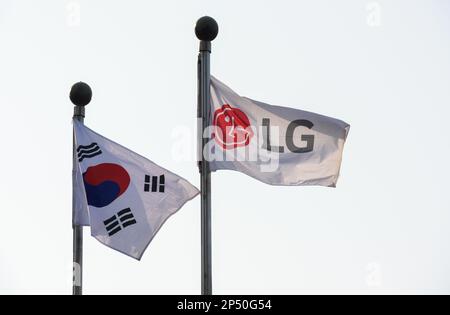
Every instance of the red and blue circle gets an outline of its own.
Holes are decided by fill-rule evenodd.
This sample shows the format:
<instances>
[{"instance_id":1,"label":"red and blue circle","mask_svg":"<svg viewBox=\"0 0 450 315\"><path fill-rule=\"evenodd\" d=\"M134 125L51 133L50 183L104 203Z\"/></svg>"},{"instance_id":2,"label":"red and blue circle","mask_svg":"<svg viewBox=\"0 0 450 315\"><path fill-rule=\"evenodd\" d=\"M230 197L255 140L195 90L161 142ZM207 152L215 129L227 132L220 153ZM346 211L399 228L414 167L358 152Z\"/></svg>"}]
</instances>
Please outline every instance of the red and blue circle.
<instances>
[{"instance_id":1,"label":"red and blue circle","mask_svg":"<svg viewBox=\"0 0 450 315\"><path fill-rule=\"evenodd\" d=\"M83 175L84 183L88 205L100 208L105 207L109 205L126 192L130 184L130 177L127 171L121 165L107 163L103 163L95 166L89 167Z\"/></svg>"}]
</instances>

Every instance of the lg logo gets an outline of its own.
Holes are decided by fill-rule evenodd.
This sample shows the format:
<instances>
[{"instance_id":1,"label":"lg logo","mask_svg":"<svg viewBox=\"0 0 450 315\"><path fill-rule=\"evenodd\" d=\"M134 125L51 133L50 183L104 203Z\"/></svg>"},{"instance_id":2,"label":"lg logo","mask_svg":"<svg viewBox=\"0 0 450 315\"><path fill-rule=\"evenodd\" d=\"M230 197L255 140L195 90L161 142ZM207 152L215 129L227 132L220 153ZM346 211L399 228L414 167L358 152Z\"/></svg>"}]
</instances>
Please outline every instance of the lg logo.
<instances>
[{"instance_id":1,"label":"lg logo","mask_svg":"<svg viewBox=\"0 0 450 315\"><path fill-rule=\"evenodd\" d=\"M231 150L236 148L249 146L251 142L255 140L256 131L252 127L249 117L240 109L234 108L227 103L215 112L214 117L214 131L211 137L225 150ZM315 137L311 134L302 134L295 137L296 132L300 128L312 129L314 125L311 121L300 119L290 122L283 134L285 134L285 142L288 151L299 154L312 152L314 148L314 143ZM272 126L270 118L263 118L261 126L261 138L259 139L262 149L276 153L285 153L285 147L272 145L271 140L273 136L270 132L281 128L278 126ZM299 140L307 144L303 146L298 145Z\"/></svg>"},{"instance_id":2,"label":"lg logo","mask_svg":"<svg viewBox=\"0 0 450 315\"><path fill-rule=\"evenodd\" d=\"M312 152L314 148L314 142L315 138L314 135L301 135L300 140L306 142L306 146L300 147L295 144L294 137L295 131L300 127L305 127L308 129L312 129L314 125L311 121L305 120L295 120L290 123L287 128L285 141L288 150L293 153L305 153ZM286 149L282 146L272 146L271 143L271 134L270 136L271 124L270 119L264 118L262 122L263 140L263 148L271 152L284 153Z\"/></svg>"}]
</instances>

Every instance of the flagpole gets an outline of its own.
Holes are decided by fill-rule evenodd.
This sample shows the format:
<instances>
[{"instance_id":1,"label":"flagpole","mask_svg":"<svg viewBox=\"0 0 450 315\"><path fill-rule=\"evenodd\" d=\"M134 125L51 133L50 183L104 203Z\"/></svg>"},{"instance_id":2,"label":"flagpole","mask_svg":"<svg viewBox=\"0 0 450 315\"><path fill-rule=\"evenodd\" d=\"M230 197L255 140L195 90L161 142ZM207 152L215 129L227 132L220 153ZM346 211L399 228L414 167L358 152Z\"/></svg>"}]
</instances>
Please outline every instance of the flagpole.
<instances>
[{"instance_id":1,"label":"flagpole","mask_svg":"<svg viewBox=\"0 0 450 315\"><path fill-rule=\"evenodd\" d=\"M82 295L83 289L83 227L73 223L73 295ZM77 120L83 123L85 116L85 106L89 104L92 98L92 90L88 85L82 82L74 84L70 93L70 98L73 104L75 105L73 119ZM75 202L75 177L76 167L75 142L73 138L73 154L72 187L73 191L72 193L73 197L72 208L72 222L74 222Z\"/></svg>"},{"instance_id":2,"label":"flagpole","mask_svg":"<svg viewBox=\"0 0 450 315\"><path fill-rule=\"evenodd\" d=\"M208 128L210 124L210 65L211 43L216 37L218 33L218 24L213 18L205 16L198 20L195 29L196 36L200 41L200 45L198 61L198 119L201 120L201 127L198 131L199 151L199 166L201 177L201 285L202 295L212 295L212 260L211 213L211 174L208 161L204 157L203 150L210 139L203 137L204 130Z\"/></svg>"}]
</instances>

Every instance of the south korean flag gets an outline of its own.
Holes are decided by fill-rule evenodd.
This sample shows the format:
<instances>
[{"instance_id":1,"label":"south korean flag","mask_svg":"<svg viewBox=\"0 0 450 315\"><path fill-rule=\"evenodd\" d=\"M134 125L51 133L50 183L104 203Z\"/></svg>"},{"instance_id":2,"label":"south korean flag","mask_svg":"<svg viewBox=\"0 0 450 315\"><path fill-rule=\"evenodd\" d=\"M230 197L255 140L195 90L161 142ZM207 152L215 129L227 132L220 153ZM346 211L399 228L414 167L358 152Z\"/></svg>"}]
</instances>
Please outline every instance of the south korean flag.
<instances>
[{"instance_id":1,"label":"south korean flag","mask_svg":"<svg viewBox=\"0 0 450 315\"><path fill-rule=\"evenodd\" d=\"M91 226L91 235L105 245L127 255L139 260L153 238L168 218L178 211L187 202L199 194L199 190L184 179L120 145L96 133L74 119L75 146L74 199L74 225Z\"/></svg>"}]
</instances>

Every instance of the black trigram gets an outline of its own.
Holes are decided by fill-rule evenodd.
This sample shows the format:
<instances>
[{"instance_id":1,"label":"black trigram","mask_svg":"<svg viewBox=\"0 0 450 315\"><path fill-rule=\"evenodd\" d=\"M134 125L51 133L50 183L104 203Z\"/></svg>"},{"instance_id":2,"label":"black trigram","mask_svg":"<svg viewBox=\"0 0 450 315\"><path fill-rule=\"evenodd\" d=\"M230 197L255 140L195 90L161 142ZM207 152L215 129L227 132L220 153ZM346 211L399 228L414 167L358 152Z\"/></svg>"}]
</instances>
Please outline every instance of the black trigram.
<instances>
[{"instance_id":1,"label":"black trigram","mask_svg":"<svg viewBox=\"0 0 450 315\"><path fill-rule=\"evenodd\" d=\"M97 143L91 143L90 145L84 146L82 145L78 146L77 151L78 158L79 162L81 162L85 159L88 158L92 158L101 154L103 153Z\"/></svg>"},{"instance_id":2,"label":"black trigram","mask_svg":"<svg viewBox=\"0 0 450 315\"><path fill-rule=\"evenodd\" d=\"M132 225L137 224L137 222L130 208L127 208L117 213L117 214L110 218L104 221L104 224L108 233L110 237L114 235L127 227Z\"/></svg>"},{"instance_id":3,"label":"black trigram","mask_svg":"<svg viewBox=\"0 0 450 315\"><path fill-rule=\"evenodd\" d=\"M146 192L157 192L164 193L165 191L165 175L155 176L145 175L145 179L144 190Z\"/></svg>"}]
</instances>

